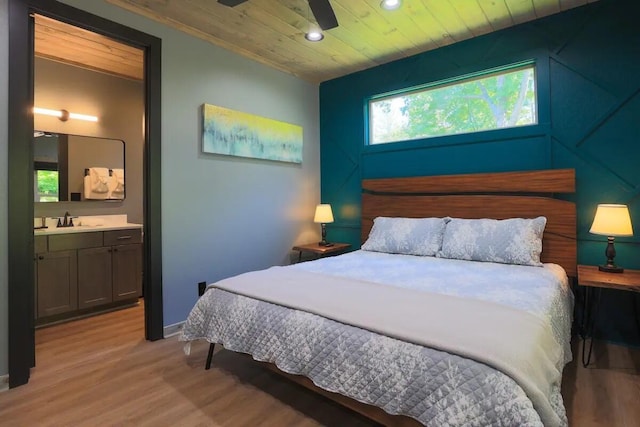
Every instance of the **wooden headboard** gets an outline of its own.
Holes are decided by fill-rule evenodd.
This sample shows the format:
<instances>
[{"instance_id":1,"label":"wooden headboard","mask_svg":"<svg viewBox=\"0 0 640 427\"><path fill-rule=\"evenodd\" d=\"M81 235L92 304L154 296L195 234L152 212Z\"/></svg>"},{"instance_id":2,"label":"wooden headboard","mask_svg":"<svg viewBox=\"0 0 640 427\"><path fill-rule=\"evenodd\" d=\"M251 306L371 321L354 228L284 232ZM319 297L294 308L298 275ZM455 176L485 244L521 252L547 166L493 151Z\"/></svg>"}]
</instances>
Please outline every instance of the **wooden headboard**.
<instances>
[{"instance_id":1,"label":"wooden headboard","mask_svg":"<svg viewBox=\"0 0 640 427\"><path fill-rule=\"evenodd\" d=\"M543 238L542 261L560 264L572 278L577 275L576 218L575 203L553 198L554 193L575 193L575 172L572 168L551 170L455 175L381 179L367 179L362 181L362 199L361 240L365 241L377 216L418 218L426 217L490 218L494 219L546 217L547 221Z\"/></svg>"}]
</instances>

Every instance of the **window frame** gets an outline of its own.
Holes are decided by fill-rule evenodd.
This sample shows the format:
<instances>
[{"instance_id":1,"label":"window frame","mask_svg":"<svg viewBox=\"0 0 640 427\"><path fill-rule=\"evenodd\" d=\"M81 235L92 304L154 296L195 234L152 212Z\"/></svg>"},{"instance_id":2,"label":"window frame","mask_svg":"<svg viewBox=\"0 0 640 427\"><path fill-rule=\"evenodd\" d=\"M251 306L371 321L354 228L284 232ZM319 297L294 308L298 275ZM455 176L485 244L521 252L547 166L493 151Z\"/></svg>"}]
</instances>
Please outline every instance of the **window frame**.
<instances>
[{"instance_id":1,"label":"window frame","mask_svg":"<svg viewBox=\"0 0 640 427\"><path fill-rule=\"evenodd\" d=\"M533 55L528 59L510 62L510 64L488 67L447 78L436 79L430 82L394 90L367 97L364 101L364 117L365 121L364 132L364 144L365 152L393 151L417 148L426 146L457 145L463 143L472 143L543 135L549 129L549 115L548 111L549 93L549 61L548 57ZM512 127L492 129L473 132L449 134L445 135L421 137L381 143L371 143L372 127L371 113L370 109L371 103L383 99L424 91L433 88L442 88L462 82L496 75L530 67L534 69L534 75L537 123Z\"/></svg>"}]
</instances>

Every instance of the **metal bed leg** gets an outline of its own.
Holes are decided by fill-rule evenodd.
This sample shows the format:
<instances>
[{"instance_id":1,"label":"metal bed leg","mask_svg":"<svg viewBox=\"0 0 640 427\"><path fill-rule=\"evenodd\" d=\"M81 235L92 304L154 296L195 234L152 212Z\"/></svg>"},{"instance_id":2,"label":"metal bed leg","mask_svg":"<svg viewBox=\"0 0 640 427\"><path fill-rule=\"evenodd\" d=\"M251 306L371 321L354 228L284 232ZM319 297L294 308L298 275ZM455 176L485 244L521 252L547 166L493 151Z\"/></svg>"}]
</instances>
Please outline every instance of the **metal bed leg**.
<instances>
[{"instance_id":1,"label":"metal bed leg","mask_svg":"<svg viewBox=\"0 0 640 427\"><path fill-rule=\"evenodd\" d=\"M215 347L215 343L210 343L208 354L205 366L205 370L209 370L212 362L212 358L214 351Z\"/></svg>"}]
</instances>

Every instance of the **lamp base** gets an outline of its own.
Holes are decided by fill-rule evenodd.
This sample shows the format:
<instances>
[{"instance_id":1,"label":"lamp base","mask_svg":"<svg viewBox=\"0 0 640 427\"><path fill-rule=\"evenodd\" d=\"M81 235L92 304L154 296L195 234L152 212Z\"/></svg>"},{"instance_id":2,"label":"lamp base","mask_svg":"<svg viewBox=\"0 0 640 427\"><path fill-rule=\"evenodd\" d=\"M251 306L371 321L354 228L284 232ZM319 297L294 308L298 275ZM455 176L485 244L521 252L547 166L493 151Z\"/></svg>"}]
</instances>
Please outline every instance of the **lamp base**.
<instances>
[{"instance_id":1,"label":"lamp base","mask_svg":"<svg viewBox=\"0 0 640 427\"><path fill-rule=\"evenodd\" d=\"M599 271L611 273L623 273L624 269L615 265L614 261L615 255L616 257L616 252L614 244L614 236L608 236L608 243L605 251L605 255L607 259L606 265L599 265Z\"/></svg>"},{"instance_id":2,"label":"lamp base","mask_svg":"<svg viewBox=\"0 0 640 427\"><path fill-rule=\"evenodd\" d=\"M326 225L325 223L321 223L321 235L322 239L318 244L319 246L324 247L328 247L333 246L333 243L331 243L327 242L326 237Z\"/></svg>"},{"instance_id":3,"label":"lamp base","mask_svg":"<svg viewBox=\"0 0 640 427\"><path fill-rule=\"evenodd\" d=\"M606 265L601 265L598 267L599 271L611 273L622 273L624 272L624 268L613 265L612 266Z\"/></svg>"}]
</instances>

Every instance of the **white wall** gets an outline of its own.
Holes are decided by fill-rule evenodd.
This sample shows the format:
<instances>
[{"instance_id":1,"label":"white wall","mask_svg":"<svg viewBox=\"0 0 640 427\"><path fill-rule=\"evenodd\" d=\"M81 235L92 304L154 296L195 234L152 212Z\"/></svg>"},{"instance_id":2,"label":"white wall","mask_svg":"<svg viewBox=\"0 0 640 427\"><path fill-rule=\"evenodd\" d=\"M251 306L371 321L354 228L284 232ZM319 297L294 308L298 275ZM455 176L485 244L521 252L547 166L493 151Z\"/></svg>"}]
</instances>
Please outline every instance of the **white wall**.
<instances>
[{"instance_id":1,"label":"white wall","mask_svg":"<svg viewBox=\"0 0 640 427\"><path fill-rule=\"evenodd\" d=\"M8 308L7 304L8 292L8 218L7 202L8 198L8 165L7 161L8 153L8 62L5 58L8 58L8 0L0 0L0 172L0 220L0 376L8 373Z\"/></svg>"},{"instance_id":2,"label":"white wall","mask_svg":"<svg viewBox=\"0 0 640 427\"><path fill-rule=\"evenodd\" d=\"M164 324L169 325L184 320L197 298L197 281L209 282L242 272L287 263L291 245L318 240L318 228L312 221L314 206L320 200L318 87L234 54L212 45L101 1L64 0L68 4L150 34L162 38L162 226ZM201 154L200 146L200 107L205 102L299 125L304 128L304 148L302 165ZM6 248L6 174L0 180L0 246ZM0 28L0 58L7 58L6 0L0 0L1 17ZM0 114L0 168L6 163L7 113ZM7 88L6 60L0 60L0 113L6 110L6 96L1 96ZM0 317L6 319L6 268L2 268L0 276ZM0 373L6 372L6 326L2 326L0 333ZM2 254L0 261L6 267L6 255Z\"/></svg>"}]
</instances>

